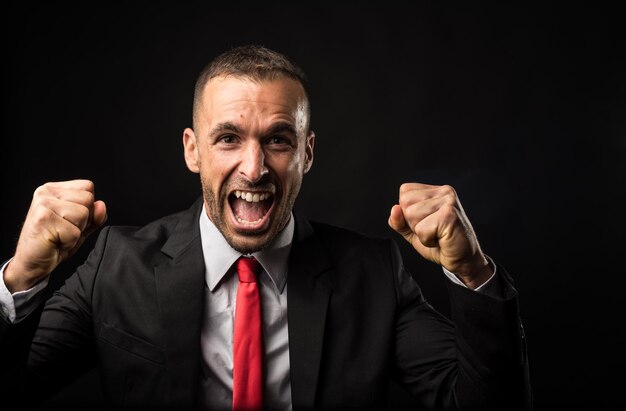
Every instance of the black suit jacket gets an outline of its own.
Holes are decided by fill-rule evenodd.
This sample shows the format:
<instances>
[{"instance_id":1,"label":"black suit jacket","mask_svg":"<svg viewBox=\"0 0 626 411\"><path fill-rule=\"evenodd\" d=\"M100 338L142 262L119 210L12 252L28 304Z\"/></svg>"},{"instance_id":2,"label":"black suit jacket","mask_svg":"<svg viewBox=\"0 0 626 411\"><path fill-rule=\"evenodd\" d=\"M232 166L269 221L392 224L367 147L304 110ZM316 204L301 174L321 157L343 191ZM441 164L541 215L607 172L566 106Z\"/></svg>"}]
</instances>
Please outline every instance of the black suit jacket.
<instances>
[{"instance_id":1,"label":"black suit jacket","mask_svg":"<svg viewBox=\"0 0 626 411\"><path fill-rule=\"evenodd\" d=\"M508 296L504 299L493 298L450 284L452 322L442 316L425 301L417 285L403 267L397 247L391 240L374 238L327 225L311 223L298 215L288 274L288 325L293 409L385 409L389 378L399 381L428 408L454 408L458 405L484 409L490 405L512 410L529 406L529 390L524 339L519 319L516 294L508 275L499 267ZM200 198L189 210L166 217L139 229L132 227L104 227L88 259L47 302L40 319L37 313L15 326L2 322L0 340L3 369L2 386L9 396L26 387L26 400L52 394L95 365L99 367L104 397L113 406L195 407L198 394L201 358L200 343L205 268L198 224L202 203Z\"/></svg>"}]
</instances>

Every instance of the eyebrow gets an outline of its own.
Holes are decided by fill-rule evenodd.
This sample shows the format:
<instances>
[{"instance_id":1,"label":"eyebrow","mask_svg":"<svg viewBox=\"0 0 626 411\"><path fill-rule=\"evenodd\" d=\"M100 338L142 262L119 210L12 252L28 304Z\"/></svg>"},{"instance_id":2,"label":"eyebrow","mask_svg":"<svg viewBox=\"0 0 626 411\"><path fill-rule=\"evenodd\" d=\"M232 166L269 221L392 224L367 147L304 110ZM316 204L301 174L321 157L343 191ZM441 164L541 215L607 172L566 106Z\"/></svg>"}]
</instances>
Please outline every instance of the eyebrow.
<instances>
[{"instance_id":1,"label":"eyebrow","mask_svg":"<svg viewBox=\"0 0 626 411\"><path fill-rule=\"evenodd\" d=\"M211 131L209 135L212 136L225 132L230 132L238 134L242 134L243 130L232 122L223 122L216 125ZM268 130L263 134L271 135L285 132L297 135L295 127L289 123L284 122L280 122L275 124Z\"/></svg>"},{"instance_id":2,"label":"eyebrow","mask_svg":"<svg viewBox=\"0 0 626 411\"><path fill-rule=\"evenodd\" d=\"M226 131L235 133L240 134L242 133L242 129L230 122L224 122L217 124L211 131L209 135L214 136L218 134Z\"/></svg>"},{"instance_id":3,"label":"eyebrow","mask_svg":"<svg viewBox=\"0 0 626 411\"><path fill-rule=\"evenodd\" d=\"M294 135L298 135L297 134L295 127L289 123L284 122L280 122L280 123L275 124L265 133L269 135L276 134L277 134L285 132L290 133Z\"/></svg>"}]
</instances>

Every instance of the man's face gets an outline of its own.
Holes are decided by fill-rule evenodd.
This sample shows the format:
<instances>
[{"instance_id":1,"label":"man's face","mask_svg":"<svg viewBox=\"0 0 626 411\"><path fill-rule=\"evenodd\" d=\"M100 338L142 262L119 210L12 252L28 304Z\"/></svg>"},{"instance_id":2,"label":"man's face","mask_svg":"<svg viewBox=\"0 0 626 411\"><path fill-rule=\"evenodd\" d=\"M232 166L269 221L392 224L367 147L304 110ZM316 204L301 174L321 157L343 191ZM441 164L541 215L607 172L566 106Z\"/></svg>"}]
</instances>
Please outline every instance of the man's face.
<instances>
[{"instance_id":1,"label":"man's face","mask_svg":"<svg viewBox=\"0 0 626 411\"><path fill-rule=\"evenodd\" d=\"M308 104L302 86L294 80L286 78L260 82L230 76L211 79L205 87L202 102L199 106L194 125L195 130L185 129L183 137L186 164L190 170L200 174L205 204L209 217L233 248L245 254L254 252L266 247L287 224L304 175L311 167L313 157L314 135L308 132Z\"/></svg>"}]
</instances>

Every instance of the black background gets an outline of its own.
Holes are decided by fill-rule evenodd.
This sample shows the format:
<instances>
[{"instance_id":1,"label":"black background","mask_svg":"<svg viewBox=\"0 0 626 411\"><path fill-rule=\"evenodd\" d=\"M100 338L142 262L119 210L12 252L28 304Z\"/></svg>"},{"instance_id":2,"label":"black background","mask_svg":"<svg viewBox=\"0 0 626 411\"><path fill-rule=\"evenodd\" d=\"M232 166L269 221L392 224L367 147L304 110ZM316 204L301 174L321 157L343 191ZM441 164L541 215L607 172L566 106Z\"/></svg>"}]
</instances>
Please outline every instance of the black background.
<instances>
[{"instance_id":1,"label":"black background","mask_svg":"<svg viewBox=\"0 0 626 411\"><path fill-rule=\"evenodd\" d=\"M624 23L618 10L595 2L584 5L566 4L455 6L428 3L411 7L358 5L293 7L277 4L223 7L191 3L187 5L139 3L129 7L100 4L84 5L8 6L3 15L4 116L1 155L2 218L0 226L1 256L10 257L34 189L44 182L87 177L95 182L97 196L108 203L109 224L142 225L165 214L187 208L200 193L198 177L185 169L182 152L182 130L191 124L192 93L196 74L212 57L230 47L248 43L262 44L291 56L308 73L312 87L312 125L317 135L314 167L305 179L297 207L310 217L371 234L396 237L408 265L433 305L447 314L449 303L440 269L416 256L407 244L387 227L387 217L402 181L454 185L485 251L515 276L528 341L536 409L605 409L626 405L623 389L625 360L623 235L626 144L626 62ZM97 372L92 372L52 400L51 405L98 404ZM61 266L51 288L57 287L85 257L93 238L73 260ZM393 386L391 407L412 404L402 391Z\"/></svg>"}]
</instances>

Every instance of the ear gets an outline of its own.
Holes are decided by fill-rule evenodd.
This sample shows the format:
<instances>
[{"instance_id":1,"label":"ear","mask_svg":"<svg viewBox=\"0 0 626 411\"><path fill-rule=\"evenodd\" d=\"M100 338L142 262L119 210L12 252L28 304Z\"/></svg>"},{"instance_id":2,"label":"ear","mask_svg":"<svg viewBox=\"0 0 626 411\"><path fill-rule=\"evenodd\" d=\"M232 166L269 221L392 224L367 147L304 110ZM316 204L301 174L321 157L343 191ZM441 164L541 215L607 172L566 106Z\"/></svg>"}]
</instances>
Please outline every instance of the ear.
<instances>
[{"instance_id":1,"label":"ear","mask_svg":"<svg viewBox=\"0 0 626 411\"><path fill-rule=\"evenodd\" d=\"M186 164L189 170L195 173L199 173L200 170L199 165L199 153L196 138L194 131L190 128L185 128L183 135L184 155Z\"/></svg>"},{"instance_id":2,"label":"ear","mask_svg":"<svg viewBox=\"0 0 626 411\"><path fill-rule=\"evenodd\" d=\"M306 139L305 154L306 157L304 167L304 173L308 172L312 166L313 162L314 153L315 133L312 131L310 131Z\"/></svg>"}]
</instances>

